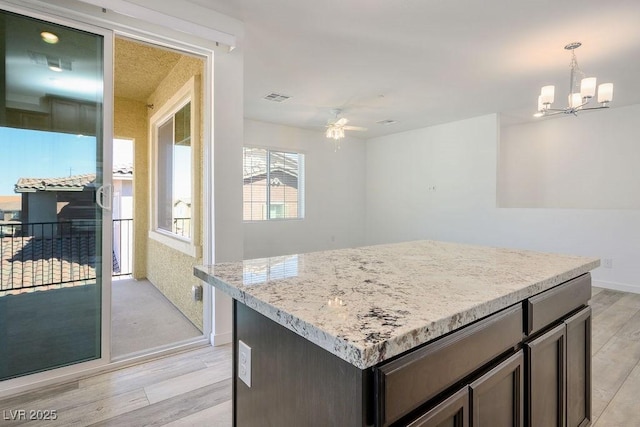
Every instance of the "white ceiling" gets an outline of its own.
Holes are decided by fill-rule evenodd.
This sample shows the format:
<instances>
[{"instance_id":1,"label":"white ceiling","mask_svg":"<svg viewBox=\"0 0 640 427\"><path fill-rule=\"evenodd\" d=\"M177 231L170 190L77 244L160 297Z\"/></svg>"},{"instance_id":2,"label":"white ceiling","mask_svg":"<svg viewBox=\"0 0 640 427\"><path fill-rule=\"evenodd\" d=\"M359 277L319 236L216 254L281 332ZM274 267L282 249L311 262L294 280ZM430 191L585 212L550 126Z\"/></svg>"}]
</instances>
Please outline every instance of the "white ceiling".
<instances>
[{"instance_id":1,"label":"white ceiling","mask_svg":"<svg viewBox=\"0 0 640 427\"><path fill-rule=\"evenodd\" d=\"M531 119L536 107L540 86L547 84L556 84L556 102L561 104L568 87L570 54L562 48L569 42L580 41L584 45L576 51L582 71L603 81L615 83L613 107L640 103L640 0L634 0L217 0L188 0L245 22L245 38L239 42L245 54L244 94L246 118L321 130L328 119L332 108L342 108L351 125L368 127L368 131L351 135L368 138L496 112L502 113L507 124ZM272 92L293 96L290 100L279 104L261 99ZM388 119L398 120L397 124L383 126L374 122Z\"/></svg>"}]
</instances>

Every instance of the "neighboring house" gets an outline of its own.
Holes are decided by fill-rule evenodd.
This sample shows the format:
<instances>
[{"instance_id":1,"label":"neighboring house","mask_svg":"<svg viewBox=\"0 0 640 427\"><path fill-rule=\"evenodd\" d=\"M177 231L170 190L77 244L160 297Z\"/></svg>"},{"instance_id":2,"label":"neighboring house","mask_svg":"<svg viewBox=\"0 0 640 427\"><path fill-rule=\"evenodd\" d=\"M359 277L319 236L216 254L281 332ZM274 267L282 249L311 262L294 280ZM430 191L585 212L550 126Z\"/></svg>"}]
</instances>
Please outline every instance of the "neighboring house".
<instances>
[{"instance_id":1,"label":"neighboring house","mask_svg":"<svg viewBox=\"0 0 640 427\"><path fill-rule=\"evenodd\" d=\"M21 196L0 196L0 221L7 221L18 220L20 219L21 205Z\"/></svg>"},{"instance_id":2,"label":"neighboring house","mask_svg":"<svg viewBox=\"0 0 640 427\"><path fill-rule=\"evenodd\" d=\"M65 222L73 222L75 227L81 227L83 221L94 220L96 216L95 200L97 187L95 182L96 174L83 174L66 177L48 178L20 178L15 186L15 192L21 194L21 219L23 224L32 224L23 227L23 234L39 237L49 237L58 234L58 223ZM114 219L125 218L131 218L132 212L132 179L133 173L132 166L126 165L114 168L113 183L114 190L113 213Z\"/></svg>"},{"instance_id":3,"label":"neighboring house","mask_svg":"<svg viewBox=\"0 0 640 427\"><path fill-rule=\"evenodd\" d=\"M243 176L243 196L244 204L243 220L267 220L267 178L271 188L269 195L269 218L296 218L298 214L298 166L297 162L278 153L271 153L271 162L270 169L267 175L267 162L262 149L254 150L255 155L250 152L251 159L245 161L246 165Z\"/></svg>"},{"instance_id":4,"label":"neighboring house","mask_svg":"<svg viewBox=\"0 0 640 427\"><path fill-rule=\"evenodd\" d=\"M96 190L95 182L96 174L85 174L66 177L52 178L20 178L15 186L15 192L22 194L22 212L23 234L38 237L51 237L58 234L58 222L89 220L95 219L95 208L93 204Z\"/></svg>"},{"instance_id":5,"label":"neighboring house","mask_svg":"<svg viewBox=\"0 0 640 427\"><path fill-rule=\"evenodd\" d=\"M133 164L127 164L125 165L118 165L114 166L112 179L113 187L113 219L129 219L133 218Z\"/></svg>"},{"instance_id":6,"label":"neighboring house","mask_svg":"<svg viewBox=\"0 0 640 427\"><path fill-rule=\"evenodd\" d=\"M173 232L181 236L190 237L191 233L191 206L192 206L190 198L185 198L183 199L179 199L174 203L173 208Z\"/></svg>"},{"instance_id":7,"label":"neighboring house","mask_svg":"<svg viewBox=\"0 0 640 427\"><path fill-rule=\"evenodd\" d=\"M21 196L0 196L0 238L7 236L12 236L19 232L20 227L15 225L20 220L21 208Z\"/></svg>"}]
</instances>

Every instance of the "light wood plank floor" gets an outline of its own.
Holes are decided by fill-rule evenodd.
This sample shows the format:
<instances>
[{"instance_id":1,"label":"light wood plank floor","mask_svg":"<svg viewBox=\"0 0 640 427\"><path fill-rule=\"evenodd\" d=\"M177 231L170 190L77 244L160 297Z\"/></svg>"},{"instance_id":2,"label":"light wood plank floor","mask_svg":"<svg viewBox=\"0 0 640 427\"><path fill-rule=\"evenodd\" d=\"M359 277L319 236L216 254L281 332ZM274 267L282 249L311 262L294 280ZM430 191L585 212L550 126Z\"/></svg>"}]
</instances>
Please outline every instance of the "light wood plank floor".
<instances>
[{"instance_id":1,"label":"light wood plank floor","mask_svg":"<svg viewBox=\"0 0 640 427\"><path fill-rule=\"evenodd\" d=\"M0 401L0 426L167 426L174 427L197 426L231 426L231 346L199 349L51 388ZM600 289L595 289L592 300L593 316L593 427L635 427L640 425L640 324L640 295ZM2 415L19 409L56 410L59 418L54 422L4 420Z\"/></svg>"}]
</instances>

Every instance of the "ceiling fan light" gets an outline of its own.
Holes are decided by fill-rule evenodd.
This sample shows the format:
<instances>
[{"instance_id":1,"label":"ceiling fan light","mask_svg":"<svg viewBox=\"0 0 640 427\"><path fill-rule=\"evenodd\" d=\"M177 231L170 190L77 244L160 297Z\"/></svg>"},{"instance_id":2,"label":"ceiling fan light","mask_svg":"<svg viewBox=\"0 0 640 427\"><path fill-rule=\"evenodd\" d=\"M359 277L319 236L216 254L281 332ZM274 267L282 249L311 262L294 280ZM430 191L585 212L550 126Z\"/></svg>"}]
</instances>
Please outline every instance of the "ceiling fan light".
<instances>
[{"instance_id":1,"label":"ceiling fan light","mask_svg":"<svg viewBox=\"0 0 640 427\"><path fill-rule=\"evenodd\" d=\"M50 44L54 44L58 43L59 39L59 37L55 34L51 32L46 31L42 31L40 34L41 37L44 42Z\"/></svg>"},{"instance_id":2,"label":"ceiling fan light","mask_svg":"<svg viewBox=\"0 0 640 427\"><path fill-rule=\"evenodd\" d=\"M596 88L596 77L588 77L590 78L585 78L581 80L580 93L583 98L591 98L595 96Z\"/></svg>"},{"instance_id":3,"label":"ceiling fan light","mask_svg":"<svg viewBox=\"0 0 640 427\"><path fill-rule=\"evenodd\" d=\"M613 95L613 83L603 83L605 84L600 84L598 87L598 102L601 103L607 103L612 101Z\"/></svg>"},{"instance_id":4,"label":"ceiling fan light","mask_svg":"<svg viewBox=\"0 0 640 427\"><path fill-rule=\"evenodd\" d=\"M344 133L344 129L341 127L331 126L327 128L326 133L326 137L332 139L336 140L344 138L345 134Z\"/></svg>"}]
</instances>

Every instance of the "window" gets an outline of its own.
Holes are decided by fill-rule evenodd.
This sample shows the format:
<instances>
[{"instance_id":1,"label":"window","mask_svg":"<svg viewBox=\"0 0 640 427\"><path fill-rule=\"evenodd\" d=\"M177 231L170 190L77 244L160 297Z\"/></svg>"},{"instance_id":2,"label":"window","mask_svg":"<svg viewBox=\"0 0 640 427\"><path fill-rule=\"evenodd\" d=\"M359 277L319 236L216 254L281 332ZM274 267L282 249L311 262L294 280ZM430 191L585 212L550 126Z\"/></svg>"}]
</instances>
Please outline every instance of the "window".
<instances>
[{"instance_id":1,"label":"window","mask_svg":"<svg viewBox=\"0 0 640 427\"><path fill-rule=\"evenodd\" d=\"M244 147L243 152L243 220L248 221L253 221L279 219L299 219L304 217L304 154L275 151L262 148L254 148Z\"/></svg>"},{"instance_id":2,"label":"window","mask_svg":"<svg viewBox=\"0 0 640 427\"><path fill-rule=\"evenodd\" d=\"M158 207L157 228L188 238L191 236L190 224L191 216L190 210L191 202L191 159L192 155L190 127L191 105L189 101L158 127L158 160L157 171L158 175L157 190L157 201Z\"/></svg>"},{"instance_id":3,"label":"window","mask_svg":"<svg viewBox=\"0 0 640 427\"><path fill-rule=\"evenodd\" d=\"M198 234L194 228L197 223L194 217L197 213L193 195L198 194L195 187L196 168L197 140L196 96L195 79L191 80L171 98L151 119L151 138L153 145L153 158L154 172L152 178L154 201L152 212L153 220L150 236L159 241L187 253L193 252L194 238Z\"/></svg>"}]
</instances>

